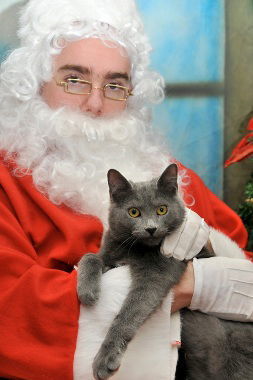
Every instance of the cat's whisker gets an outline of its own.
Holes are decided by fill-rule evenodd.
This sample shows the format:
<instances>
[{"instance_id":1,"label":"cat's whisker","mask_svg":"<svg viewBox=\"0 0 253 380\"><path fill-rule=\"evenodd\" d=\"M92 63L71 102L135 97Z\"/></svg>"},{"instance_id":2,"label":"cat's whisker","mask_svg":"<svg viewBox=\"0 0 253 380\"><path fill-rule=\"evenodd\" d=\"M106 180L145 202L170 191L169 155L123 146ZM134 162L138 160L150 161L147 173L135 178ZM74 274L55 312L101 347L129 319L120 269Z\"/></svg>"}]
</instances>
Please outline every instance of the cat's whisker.
<instances>
[{"instance_id":1,"label":"cat's whisker","mask_svg":"<svg viewBox=\"0 0 253 380\"><path fill-rule=\"evenodd\" d=\"M129 256L130 255L130 251L133 246L137 241L138 239L133 237L132 235L133 240L131 245L128 250L127 255Z\"/></svg>"},{"instance_id":2,"label":"cat's whisker","mask_svg":"<svg viewBox=\"0 0 253 380\"><path fill-rule=\"evenodd\" d=\"M125 247L130 244L131 244L134 239L135 238L131 235L130 237L129 235L129 238L125 240Z\"/></svg>"},{"instance_id":3,"label":"cat's whisker","mask_svg":"<svg viewBox=\"0 0 253 380\"><path fill-rule=\"evenodd\" d=\"M122 242L117 248L115 251L116 252L121 248L126 247L130 242L131 244L131 241L133 237L131 236L130 236Z\"/></svg>"}]
</instances>

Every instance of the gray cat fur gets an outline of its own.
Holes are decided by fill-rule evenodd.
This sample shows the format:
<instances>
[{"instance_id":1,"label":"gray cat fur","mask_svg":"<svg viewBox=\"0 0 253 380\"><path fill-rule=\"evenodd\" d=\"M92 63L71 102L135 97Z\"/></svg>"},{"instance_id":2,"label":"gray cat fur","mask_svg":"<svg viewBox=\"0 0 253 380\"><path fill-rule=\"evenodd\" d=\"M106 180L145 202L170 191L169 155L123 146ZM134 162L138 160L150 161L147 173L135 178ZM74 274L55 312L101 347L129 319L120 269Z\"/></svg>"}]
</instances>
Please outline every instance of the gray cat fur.
<instances>
[{"instance_id":1,"label":"gray cat fur","mask_svg":"<svg viewBox=\"0 0 253 380\"><path fill-rule=\"evenodd\" d=\"M182 323L182 350L181 359L184 363L184 370L177 373L176 380L251 380L253 379L253 323L238 322L225 320L196 311L192 311L185 309L181 311ZM179 365L182 365L182 361Z\"/></svg>"},{"instance_id":2,"label":"gray cat fur","mask_svg":"<svg viewBox=\"0 0 253 380\"><path fill-rule=\"evenodd\" d=\"M115 318L93 362L93 371L95 379L107 379L113 375L120 365L121 359L129 343L138 329L144 322L159 306L172 287L179 282L187 264L172 257L166 257L160 253L160 245L164 237L172 232L180 226L184 220L185 208L177 193L177 166L173 164L168 166L159 178L148 182L134 183L127 181L118 171L111 169L108 173L108 182L110 191L111 205L109 215L109 229L105 234L99 255L86 254L81 260L78 266L78 284L77 288L79 299L83 304L91 306L99 299L101 274L109 269L121 265L129 265L131 273L132 283L129 293L119 313ZM227 356L226 342L221 346L219 352L216 346L208 344L221 338L208 327L208 319L212 322L214 318L217 324L223 324L217 318L207 316L201 313L185 311L183 313L183 351L182 360L186 363L186 368L178 370L176 376L177 380L186 379L186 371L188 380L203 379L225 380L229 378L235 380L250 380L250 377L231 377L230 373L229 360L225 360L223 367L219 366L221 356ZM253 369L252 356L249 366L246 359L240 361L239 365L245 373L249 373L247 368ZM131 217L128 212L133 206L141 211L141 217ZM153 211L165 204L169 211L162 216ZM198 256L206 257L214 255L204 247ZM226 336L221 327L216 332L222 336ZM231 322L235 327L250 325ZM252 327L247 327L250 331L253 339L253 331ZM201 363L198 362L202 351ZM230 335L229 324L227 328ZM251 349L249 345L246 351Z\"/></svg>"}]
</instances>

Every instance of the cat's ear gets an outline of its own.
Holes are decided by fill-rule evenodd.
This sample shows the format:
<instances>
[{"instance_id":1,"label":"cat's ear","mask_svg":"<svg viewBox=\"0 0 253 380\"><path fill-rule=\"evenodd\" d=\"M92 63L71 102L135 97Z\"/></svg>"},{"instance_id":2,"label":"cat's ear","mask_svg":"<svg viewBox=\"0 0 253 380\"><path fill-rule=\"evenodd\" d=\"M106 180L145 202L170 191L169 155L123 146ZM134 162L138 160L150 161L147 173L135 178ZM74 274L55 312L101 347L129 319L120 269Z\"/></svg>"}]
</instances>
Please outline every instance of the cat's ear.
<instances>
[{"instance_id":1,"label":"cat's ear","mask_svg":"<svg viewBox=\"0 0 253 380\"><path fill-rule=\"evenodd\" d=\"M107 175L110 194L111 199L115 201L119 201L123 198L132 190L132 186L131 185L127 180L121 173L114 169L110 169Z\"/></svg>"},{"instance_id":2,"label":"cat's ear","mask_svg":"<svg viewBox=\"0 0 253 380\"><path fill-rule=\"evenodd\" d=\"M163 192L168 193L171 195L175 195L177 192L178 186L177 181L178 169L176 164L170 164L164 171L158 180L157 185L158 189Z\"/></svg>"}]
</instances>

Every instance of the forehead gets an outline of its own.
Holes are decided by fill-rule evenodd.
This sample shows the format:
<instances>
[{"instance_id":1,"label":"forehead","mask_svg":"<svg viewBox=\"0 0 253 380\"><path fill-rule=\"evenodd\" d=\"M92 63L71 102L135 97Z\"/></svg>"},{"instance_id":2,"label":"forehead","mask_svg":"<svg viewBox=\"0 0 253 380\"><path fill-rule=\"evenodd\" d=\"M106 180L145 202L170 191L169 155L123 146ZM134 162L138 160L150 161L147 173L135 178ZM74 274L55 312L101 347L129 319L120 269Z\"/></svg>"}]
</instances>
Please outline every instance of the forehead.
<instances>
[{"instance_id":1,"label":"forehead","mask_svg":"<svg viewBox=\"0 0 253 380\"><path fill-rule=\"evenodd\" d=\"M108 42L108 46L98 38L90 38L82 40L69 43L68 44L55 59L55 71L58 71L62 67L66 65L75 65L87 68L92 72L102 76L109 72L118 72L127 73L130 77L131 65L130 60L127 55L122 53L122 49L116 43Z\"/></svg>"},{"instance_id":2,"label":"forehead","mask_svg":"<svg viewBox=\"0 0 253 380\"><path fill-rule=\"evenodd\" d=\"M142 207L148 207L152 205L156 205L157 206L169 200L169 196L161 194L158 190L156 180L155 180L148 182L132 183L133 193L128 199L130 203L134 201L136 208L137 206Z\"/></svg>"}]
</instances>

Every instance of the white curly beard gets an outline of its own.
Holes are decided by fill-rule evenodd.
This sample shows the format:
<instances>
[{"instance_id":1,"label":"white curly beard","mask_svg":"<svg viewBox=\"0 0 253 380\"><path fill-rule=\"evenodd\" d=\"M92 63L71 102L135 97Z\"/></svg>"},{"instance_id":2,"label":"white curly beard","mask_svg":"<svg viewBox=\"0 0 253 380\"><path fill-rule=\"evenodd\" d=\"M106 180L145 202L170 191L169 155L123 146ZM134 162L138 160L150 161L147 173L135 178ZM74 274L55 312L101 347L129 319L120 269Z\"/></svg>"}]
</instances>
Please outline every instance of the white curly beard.
<instances>
[{"instance_id":1,"label":"white curly beard","mask_svg":"<svg viewBox=\"0 0 253 380\"><path fill-rule=\"evenodd\" d=\"M156 134L147 125L143 116L134 114L128 110L119 116L111 118L93 118L82 113L64 108L52 111L39 97L29 102L20 104L15 110L16 118L11 121L3 118L1 122L0 149L17 153L17 163L22 168L28 168L31 172L35 186L48 197L53 203L58 204L64 203L76 212L97 215L106 225L109 201L109 197L107 181L107 172L111 167L119 170L126 178L136 181L147 180L160 175L170 161L169 156L162 144L157 142Z\"/></svg>"}]
</instances>

